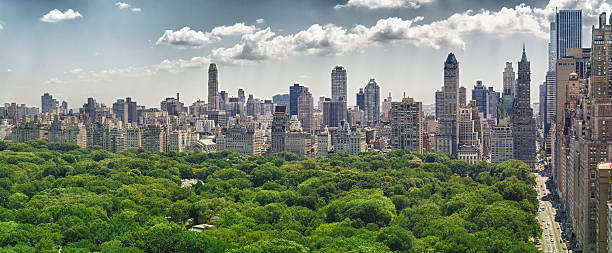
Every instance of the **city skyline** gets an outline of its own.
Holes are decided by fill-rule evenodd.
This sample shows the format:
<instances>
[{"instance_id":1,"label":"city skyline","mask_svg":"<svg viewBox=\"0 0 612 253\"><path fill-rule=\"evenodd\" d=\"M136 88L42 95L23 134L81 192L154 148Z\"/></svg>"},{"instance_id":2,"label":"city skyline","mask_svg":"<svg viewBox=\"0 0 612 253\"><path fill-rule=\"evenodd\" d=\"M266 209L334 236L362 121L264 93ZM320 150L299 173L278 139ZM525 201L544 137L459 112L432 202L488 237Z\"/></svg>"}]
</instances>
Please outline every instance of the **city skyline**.
<instances>
[{"instance_id":1,"label":"city skyline","mask_svg":"<svg viewBox=\"0 0 612 253\"><path fill-rule=\"evenodd\" d=\"M0 82L4 91L0 95L1 102L15 102L38 106L40 93L48 92L58 99L68 101L69 108L78 108L88 96L108 105L120 97L131 97L143 105L157 107L162 99L178 92L187 104L207 98L206 69L213 62L219 65L219 89L234 95L239 88L256 97L270 99L272 95L287 93L287 87L296 82L309 88L315 99L321 96L330 97L329 74L335 65L346 67L348 106L355 104L355 95L373 76L381 87L381 94L392 93L397 99L404 92L425 104L434 104L434 90L442 84L441 61L449 51L455 53L462 64L461 87L472 87L477 80L502 91L502 72L506 61L516 62L524 40L532 62L532 101L537 101L537 86L544 80L548 59L546 45L549 23L554 17L554 6L560 9L582 9L584 30L595 24L599 12L609 10L611 5L603 1L537 1L525 4L515 1L464 1L464 6L453 12L435 9L449 1L418 1L419 7L409 5L415 1L398 1L406 4L398 6L367 6L368 1L338 1L333 3L314 1L302 5L279 3L277 8L304 8L321 14L301 15L290 25L286 24L287 16L266 11L256 11L259 17L248 14L234 3L194 3L194 8L181 17L172 16L151 22L149 15L156 15L165 7L184 11L187 6L167 6L139 1L114 2L104 1L80 2L74 1L20 3L0 3L0 40L8 42L0 51L5 57L0 62ZM210 8L220 8L243 16L214 19L210 17L195 19L195 9L210 14ZM465 26L459 31L435 38L425 36L415 40L420 29L428 28L448 34L448 27L457 24ZM245 55L243 42L258 36L270 36L257 41L256 52L270 52L265 55ZM271 49L284 45L294 45L284 55ZM110 30L114 22L124 22L124 26ZM476 27L468 24L488 21L486 26ZM29 32L45 31L40 39ZM582 36L584 45L590 43L590 36ZM100 23L109 17L116 19L105 25ZM28 26L28 32L20 32L24 26ZM36 43L43 38L46 43Z\"/></svg>"}]
</instances>

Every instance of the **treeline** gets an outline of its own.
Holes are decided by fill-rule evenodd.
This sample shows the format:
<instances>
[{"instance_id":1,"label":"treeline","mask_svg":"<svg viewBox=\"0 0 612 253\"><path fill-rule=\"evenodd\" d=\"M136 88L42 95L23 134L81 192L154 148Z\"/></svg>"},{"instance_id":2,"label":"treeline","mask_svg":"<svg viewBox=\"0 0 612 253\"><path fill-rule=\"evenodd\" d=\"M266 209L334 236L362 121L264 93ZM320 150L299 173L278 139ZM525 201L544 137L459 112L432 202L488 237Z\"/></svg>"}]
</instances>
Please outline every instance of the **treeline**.
<instances>
[{"instance_id":1,"label":"treeline","mask_svg":"<svg viewBox=\"0 0 612 253\"><path fill-rule=\"evenodd\" d=\"M387 154L367 153L352 156L337 154L315 160L302 158L288 153L275 154L269 157L250 156L224 151L208 154L193 152L150 153L143 150L128 150L114 155L95 147L82 149L74 145L34 141L26 143L0 142L0 252L112 252L440 252L538 252L530 239L540 237L540 228L535 216L538 204L534 187L535 181L527 166L518 160L493 165L483 162L471 165L442 154L422 154L394 151ZM206 223L202 232L189 231L190 226ZM185 179L191 179L193 185L180 187Z\"/></svg>"}]
</instances>

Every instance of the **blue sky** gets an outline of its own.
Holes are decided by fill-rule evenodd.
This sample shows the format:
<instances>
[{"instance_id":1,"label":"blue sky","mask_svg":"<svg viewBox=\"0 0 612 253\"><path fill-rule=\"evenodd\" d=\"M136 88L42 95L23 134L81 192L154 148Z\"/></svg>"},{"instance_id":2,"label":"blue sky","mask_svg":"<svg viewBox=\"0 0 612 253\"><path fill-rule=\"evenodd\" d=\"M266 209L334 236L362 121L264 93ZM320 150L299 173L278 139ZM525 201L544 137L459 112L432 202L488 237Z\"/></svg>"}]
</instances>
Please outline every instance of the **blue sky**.
<instances>
[{"instance_id":1,"label":"blue sky","mask_svg":"<svg viewBox=\"0 0 612 253\"><path fill-rule=\"evenodd\" d=\"M45 0L0 0L0 102L18 102L39 106L42 93L49 92L60 100L67 100L71 108L80 107L89 96L109 105L117 98L130 96L140 103L149 106L159 106L159 101L178 92L186 105L206 97L206 67L211 62L218 63L220 87L234 96L239 88L258 97L269 99L275 94L288 92L288 87L295 82L308 86L315 96L330 96L330 72L335 65L345 65L348 75L349 104L354 104L354 94L372 77L376 78L385 97L390 91L396 100L404 93L426 104L433 103L435 90L442 85L442 64L448 52L455 52L459 61L461 85L470 89L478 79L500 90L504 63L511 60L515 66L520 57L522 42L526 43L528 56L532 63L532 101L537 100L537 89L544 79L547 63L547 25L555 8L564 9L583 8L583 47L590 44L590 26L596 22L595 15L602 11L612 12L611 6L603 0L553 0L523 1L455 0L278 0L256 1L251 0L167 1L139 0Z\"/></svg>"}]
</instances>

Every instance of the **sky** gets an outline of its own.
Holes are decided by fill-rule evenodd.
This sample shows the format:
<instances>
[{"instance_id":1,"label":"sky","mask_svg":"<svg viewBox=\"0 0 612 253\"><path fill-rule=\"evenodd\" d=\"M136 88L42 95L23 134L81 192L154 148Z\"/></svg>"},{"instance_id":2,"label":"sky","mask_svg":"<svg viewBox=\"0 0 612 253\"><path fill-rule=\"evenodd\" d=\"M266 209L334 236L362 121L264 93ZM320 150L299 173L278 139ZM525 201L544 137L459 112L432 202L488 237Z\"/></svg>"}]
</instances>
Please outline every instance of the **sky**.
<instances>
[{"instance_id":1,"label":"sky","mask_svg":"<svg viewBox=\"0 0 612 253\"><path fill-rule=\"evenodd\" d=\"M480 80L499 91L502 87L502 72L507 60L516 68L524 42L532 70L531 102L538 101L538 87L544 80L547 69L548 28L556 9L583 9L583 47L590 47L590 32L600 12L612 13L612 4L603 0L541 0L525 1L473 0L167 0L0 0L0 103L15 102L39 107L41 94L48 92L60 101L67 100L70 108L79 108L91 97L110 106L118 98L131 97L140 104L157 108L162 99L180 93L181 101L188 105L197 100L206 100L207 68L213 61L219 68L219 88L236 97L238 88L261 99L270 99L274 94L288 93L290 84L298 83L308 87L315 97L331 95L330 75L333 66L342 65L347 69L349 106L355 103L355 94L373 77L381 88L381 100L391 94L395 101L406 95L426 104L434 103L435 93L443 84L443 63L449 51L455 53L460 65L460 85L470 89Z\"/></svg>"}]
</instances>

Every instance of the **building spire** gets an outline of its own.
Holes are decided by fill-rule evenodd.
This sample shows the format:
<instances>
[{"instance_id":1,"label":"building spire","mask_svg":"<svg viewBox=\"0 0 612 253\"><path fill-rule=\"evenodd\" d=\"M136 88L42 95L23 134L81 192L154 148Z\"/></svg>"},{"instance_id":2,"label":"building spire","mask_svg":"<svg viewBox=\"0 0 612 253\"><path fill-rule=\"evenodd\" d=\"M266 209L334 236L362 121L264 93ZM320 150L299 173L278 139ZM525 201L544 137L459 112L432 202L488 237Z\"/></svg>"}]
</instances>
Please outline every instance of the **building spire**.
<instances>
[{"instance_id":1,"label":"building spire","mask_svg":"<svg viewBox=\"0 0 612 253\"><path fill-rule=\"evenodd\" d=\"M527 61L526 53L525 48L525 43L523 43L523 48L521 61Z\"/></svg>"}]
</instances>

